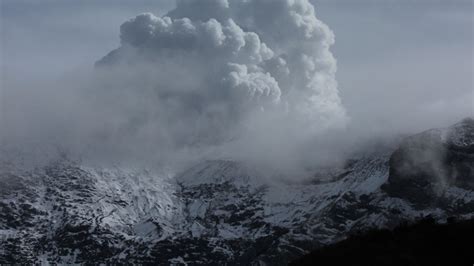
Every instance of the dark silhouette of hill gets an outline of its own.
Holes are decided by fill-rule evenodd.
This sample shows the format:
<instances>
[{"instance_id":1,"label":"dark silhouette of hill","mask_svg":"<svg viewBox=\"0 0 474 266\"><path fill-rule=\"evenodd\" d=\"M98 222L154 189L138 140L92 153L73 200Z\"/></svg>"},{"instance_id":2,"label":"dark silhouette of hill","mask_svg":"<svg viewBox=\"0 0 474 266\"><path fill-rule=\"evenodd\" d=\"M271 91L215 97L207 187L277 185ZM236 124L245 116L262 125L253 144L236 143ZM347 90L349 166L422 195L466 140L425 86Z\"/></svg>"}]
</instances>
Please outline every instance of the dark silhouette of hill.
<instances>
[{"instance_id":1,"label":"dark silhouette of hill","mask_svg":"<svg viewBox=\"0 0 474 266\"><path fill-rule=\"evenodd\" d=\"M434 219L427 217L412 225L402 225L392 230L371 230L364 233L351 236L347 239L314 251L289 264L292 265L362 265L366 266L375 265L428 265L432 266L439 265L474 265L474 220L456 221L451 217L446 224L436 224Z\"/></svg>"}]
</instances>

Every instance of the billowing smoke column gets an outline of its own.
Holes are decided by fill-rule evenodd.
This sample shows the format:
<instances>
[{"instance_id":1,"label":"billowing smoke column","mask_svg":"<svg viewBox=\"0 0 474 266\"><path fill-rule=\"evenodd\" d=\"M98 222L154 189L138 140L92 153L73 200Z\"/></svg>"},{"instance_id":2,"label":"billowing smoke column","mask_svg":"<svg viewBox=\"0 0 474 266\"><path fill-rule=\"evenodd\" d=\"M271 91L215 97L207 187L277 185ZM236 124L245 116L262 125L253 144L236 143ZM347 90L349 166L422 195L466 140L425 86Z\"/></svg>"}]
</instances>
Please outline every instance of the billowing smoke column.
<instances>
[{"instance_id":1,"label":"billowing smoke column","mask_svg":"<svg viewBox=\"0 0 474 266\"><path fill-rule=\"evenodd\" d=\"M126 96L122 106L124 128L132 128L133 134L181 146L218 145L242 138L247 142L252 139L269 140L270 145L316 134L327 129L344 125L347 116L339 98L335 77L336 61L328 48L334 43L334 34L325 24L316 18L313 6L306 0L178 0L176 8L161 18L149 13L139 15L120 25L121 46L97 62L97 71L107 73L120 73L118 82L106 85Z\"/></svg>"}]
</instances>

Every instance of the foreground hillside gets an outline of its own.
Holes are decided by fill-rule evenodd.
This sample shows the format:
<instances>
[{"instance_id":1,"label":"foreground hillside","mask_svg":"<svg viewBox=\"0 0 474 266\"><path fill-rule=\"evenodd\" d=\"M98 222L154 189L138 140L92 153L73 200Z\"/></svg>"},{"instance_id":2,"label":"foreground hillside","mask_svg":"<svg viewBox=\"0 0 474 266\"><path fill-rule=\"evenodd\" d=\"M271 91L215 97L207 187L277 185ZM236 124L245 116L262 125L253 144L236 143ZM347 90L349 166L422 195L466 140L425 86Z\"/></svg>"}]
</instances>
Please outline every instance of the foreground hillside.
<instances>
[{"instance_id":1,"label":"foreground hillside","mask_svg":"<svg viewBox=\"0 0 474 266\"><path fill-rule=\"evenodd\" d=\"M376 265L384 266L394 265L471 265L474 260L471 243L474 238L474 220L457 222L452 220L444 224L436 224L434 219L426 218L413 225L404 225L391 230L371 230L365 234L352 236L345 240L317 250L291 263L290 265Z\"/></svg>"},{"instance_id":2,"label":"foreground hillside","mask_svg":"<svg viewBox=\"0 0 474 266\"><path fill-rule=\"evenodd\" d=\"M171 264L244 265L264 263L272 265L284 265L318 248L341 240L353 233L379 228L389 228L430 215L437 221L443 221L452 216L460 220L474 218L474 120L467 119L449 128L430 130L408 138L397 147L356 154L343 167L318 171L305 182L282 182L267 178L258 169L238 162L220 160L203 162L177 175L133 169L92 167L79 162L63 159L39 168L27 169L14 162L3 160L0 169L0 264L13 263L31 264L36 263L104 263Z\"/></svg>"}]
</instances>

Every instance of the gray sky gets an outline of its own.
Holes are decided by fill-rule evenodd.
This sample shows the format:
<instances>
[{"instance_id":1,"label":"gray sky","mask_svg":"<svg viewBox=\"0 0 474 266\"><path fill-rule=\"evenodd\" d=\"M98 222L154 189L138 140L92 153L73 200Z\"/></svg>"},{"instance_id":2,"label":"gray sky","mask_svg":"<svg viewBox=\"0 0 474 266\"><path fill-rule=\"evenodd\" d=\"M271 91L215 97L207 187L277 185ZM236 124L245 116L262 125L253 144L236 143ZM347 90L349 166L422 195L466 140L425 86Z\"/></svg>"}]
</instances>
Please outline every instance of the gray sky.
<instances>
[{"instance_id":1,"label":"gray sky","mask_svg":"<svg viewBox=\"0 0 474 266\"><path fill-rule=\"evenodd\" d=\"M473 75L473 1L341 1L315 1L316 15L334 31L337 40L332 50L338 62L337 78L342 101L354 123L374 130L417 131L429 127L444 126L474 114ZM91 67L94 62L119 45L119 27L123 22L139 13L147 11L162 15L174 6L174 1L121 1L25 0L0 0L1 6L1 59L2 85L37 79L53 79L64 74Z\"/></svg>"},{"instance_id":2,"label":"gray sky","mask_svg":"<svg viewBox=\"0 0 474 266\"><path fill-rule=\"evenodd\" d=\"M338 79L342 99L351 116L357 121L370 127L375 123L388 129L416 131L429 127L438 127L452 123L464 116L474 115L473 56L474 13L472 1L351 1L318 1L317 15L335 31L336 41L333 51L338 61Z\"/></svg>"}]
</instances>

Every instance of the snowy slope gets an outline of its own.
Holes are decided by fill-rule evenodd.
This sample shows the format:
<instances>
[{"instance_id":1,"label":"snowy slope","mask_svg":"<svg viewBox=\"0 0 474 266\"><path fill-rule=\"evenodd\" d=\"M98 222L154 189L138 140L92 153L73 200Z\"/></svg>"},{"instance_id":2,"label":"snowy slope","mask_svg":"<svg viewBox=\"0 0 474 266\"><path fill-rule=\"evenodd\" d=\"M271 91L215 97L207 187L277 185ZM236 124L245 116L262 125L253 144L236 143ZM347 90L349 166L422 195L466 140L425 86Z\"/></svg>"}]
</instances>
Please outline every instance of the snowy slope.
<instances>
[{"instance_id":1,"label":"snowy slope","mask_svg":"<svg viewBox=\"0 0 474 266\"><path fill-rule=\"evenodd\" d=\"M323 169L312 178L299 182L284 182L262 173L254 167L238 162L221 160L203 162L177 175L165 172L159 173L139 169L109 168L93 167L64 159L40 168L26 169L3 161L0 170L0 263L101 263L208 264L236 264L245 265L263 263L274 265L283 265L317 247L342 239L352 232L375 227L392 227L403 221L410 221L429 214L441 220L452 215L472 219L474 192L469 183L449 183L443 190L429 195L436 198L436 204L421 205L408 195L393 191L406 191L406 186L412 186L412 175L398 179L393 176L394 154L401 154L408 144L402 143L395 153L389 149L354 156L343 168ZM453 144L467 148L472 147L473 132L470 121L464 121L450 128L422 133L423 141L427 134L440 140L450 151ZM452 164L474 163L471 152L463 150ZM411 157L399 156L403 163ZM469 170L466 178L472 178Z\"/></svg>"}]
</instances>

